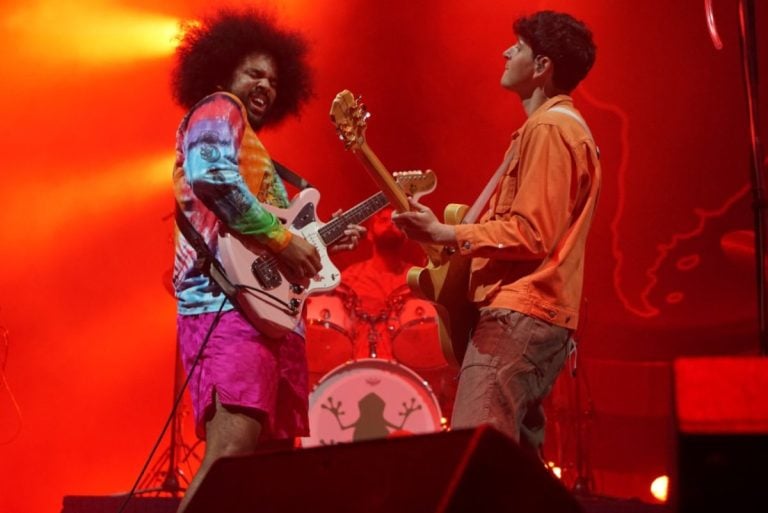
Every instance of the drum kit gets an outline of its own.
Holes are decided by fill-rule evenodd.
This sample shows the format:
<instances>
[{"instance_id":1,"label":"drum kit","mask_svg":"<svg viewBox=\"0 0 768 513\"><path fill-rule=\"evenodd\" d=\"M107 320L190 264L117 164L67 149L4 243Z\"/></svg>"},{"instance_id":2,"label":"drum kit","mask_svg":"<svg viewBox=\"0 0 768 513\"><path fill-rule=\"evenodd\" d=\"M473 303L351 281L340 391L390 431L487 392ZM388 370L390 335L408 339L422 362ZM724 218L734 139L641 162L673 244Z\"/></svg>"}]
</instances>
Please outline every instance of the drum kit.
<instances>
[{"instance_id":1,"label":"drum kit","mask_svg":"<svg viewBox=\"0 0 768 513\"><path fill-rule=\"evenodd\" d=\"M405 285L394 290L386 300L386 307L377 312L367 312L351 287L342 284L330 293L314 295L308 298L305 312L307 353L312 389L309 399L310 436L302 439L302 446L327 445L408 434L433 432L447 429L447 421L442 415L451 409L456 387L455 372L449 368L440 348L434 307L428 302L414 297Z\"/></svg>"}]
</instances>

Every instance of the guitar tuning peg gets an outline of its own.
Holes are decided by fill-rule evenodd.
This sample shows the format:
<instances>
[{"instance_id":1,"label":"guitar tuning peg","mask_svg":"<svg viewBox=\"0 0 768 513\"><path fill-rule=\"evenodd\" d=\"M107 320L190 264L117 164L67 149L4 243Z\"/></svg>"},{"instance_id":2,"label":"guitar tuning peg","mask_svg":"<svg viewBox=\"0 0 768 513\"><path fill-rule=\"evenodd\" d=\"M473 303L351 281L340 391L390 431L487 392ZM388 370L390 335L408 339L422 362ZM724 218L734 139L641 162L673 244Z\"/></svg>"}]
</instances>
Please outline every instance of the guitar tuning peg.
<instances>
[{"instance_id":1,"label":"guitar tuning peg","mask_svg":"<svg viewBox=\"0 0 768 513\"><path fill-rule=\"evenodd\" d=\"M368 119L370 118L371 114L368 112L364 110L360 110L358 109L353 116L356 122L360 125L365 125Z\"/></svg>"}]
</instances>

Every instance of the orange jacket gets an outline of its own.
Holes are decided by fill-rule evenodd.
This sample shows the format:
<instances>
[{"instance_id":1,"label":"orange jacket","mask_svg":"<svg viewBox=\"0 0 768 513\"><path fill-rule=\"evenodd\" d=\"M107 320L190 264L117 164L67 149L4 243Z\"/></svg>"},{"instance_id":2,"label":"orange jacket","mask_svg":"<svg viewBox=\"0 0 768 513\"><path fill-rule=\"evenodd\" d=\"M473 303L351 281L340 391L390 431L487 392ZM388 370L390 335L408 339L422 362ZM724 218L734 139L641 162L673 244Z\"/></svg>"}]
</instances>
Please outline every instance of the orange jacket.
<instances>
[{"instance_id":1,"label":"orange jacket","mask_svg":"<svg viewBox=\"0 0 768 513\"><path fill-rule=\"evenodd\" d=\"M564 107L577 113L569 96L559 94L540 106L514 134L507 155L511 157L511 162L489 202L489 209L476 224L462 224L455 227L460 253L473 257L468 297L481 307L508 308L569 329L576 329L583 283L583 272L586 240L599 193L601 173L597 150L591 135L577 120L566 114L548 110L555 106Z\"/></svg>"}]
</instances>

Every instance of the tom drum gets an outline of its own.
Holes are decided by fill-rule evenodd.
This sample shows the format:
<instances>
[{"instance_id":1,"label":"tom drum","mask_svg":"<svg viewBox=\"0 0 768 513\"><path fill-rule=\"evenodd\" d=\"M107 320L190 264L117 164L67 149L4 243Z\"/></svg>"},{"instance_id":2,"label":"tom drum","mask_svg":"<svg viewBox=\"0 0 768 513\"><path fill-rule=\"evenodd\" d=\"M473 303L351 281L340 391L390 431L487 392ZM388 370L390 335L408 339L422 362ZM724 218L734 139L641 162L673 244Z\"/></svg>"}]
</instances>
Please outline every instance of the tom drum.
<instances>
[{"instance_id":1,"label":"tom drum","mask_svg":"<svg viewBox=\"0 0 768 513\"><path fill-rule=\"evenodd\" d=\"M388 329L390 336L393 355L394 359L418 371L435 370L445 367L447 363L440 346L435 310L432 304L427 301L416 298L410 291L406 284L391 292L387 302L389 309Z\"/></svg>"},{"instance_id":2,"label":"tom drum","mask_svg":"<svg viewBox=\"0 0 768 513\"><path fill-rule=\"evenodd\" d=\"M306 339L309 373L324 373L353 358L353 344L356 334L354 312L357 299L355 293L348 287L342 284L331 292L313 295L306 299Z\"/></svg>"}]
</instances>

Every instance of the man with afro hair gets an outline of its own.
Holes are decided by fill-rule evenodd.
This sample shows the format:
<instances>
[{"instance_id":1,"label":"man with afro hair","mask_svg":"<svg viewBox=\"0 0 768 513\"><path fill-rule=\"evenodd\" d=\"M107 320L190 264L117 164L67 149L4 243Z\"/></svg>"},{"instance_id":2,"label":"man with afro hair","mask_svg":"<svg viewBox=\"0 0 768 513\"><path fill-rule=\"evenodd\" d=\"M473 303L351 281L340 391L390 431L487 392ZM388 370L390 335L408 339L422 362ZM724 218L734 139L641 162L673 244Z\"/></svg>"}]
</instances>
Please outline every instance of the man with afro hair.
<instances>
[{"instance_id":1,"label":"man with afro hair","mask_svg":"<svg viewBox=\"0 0 768 513\"><path fill-rule=\"evenodd\" d=\"M270 250L285 278L295 283L305 282L320 272L321 262L317 248L298 235L291 233L263 204L286 208L289 204L285 187L256 132L297 112L311 96L311 76L307 60L307 45L300 34L279 27L272 18L251 10L221 10L199 23L189 24L178 48L171 84L175 100L188 111L177 132L174 190L179 206L214 254L218 255L217 236L223 228L252 244ZM197 433L206 440L205 456L178 510L183 513L212 463L219 457L250 454L266 442L281 446L290 446L295 437L308 435L307 361L301 328L278 339L269 338L253 327L226 297L212 279L196 265L197 254L189 241L177 231L175 240L174 283L177 300L177 334L183 363L188 373ZM365 229L351 224L333 249L353 249ZM211 332L197 364L193 366L207 333Z\"/></svg>"}]
</instances>

